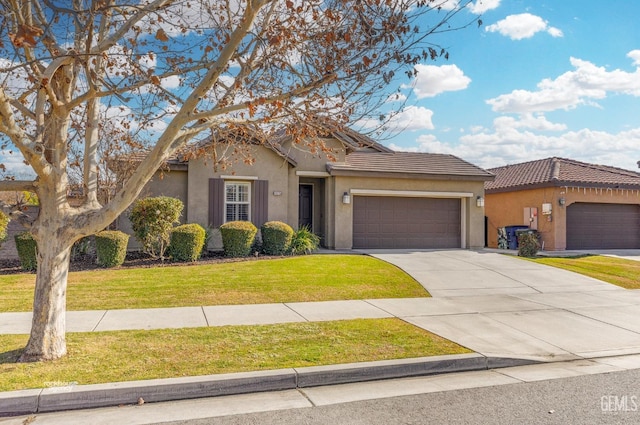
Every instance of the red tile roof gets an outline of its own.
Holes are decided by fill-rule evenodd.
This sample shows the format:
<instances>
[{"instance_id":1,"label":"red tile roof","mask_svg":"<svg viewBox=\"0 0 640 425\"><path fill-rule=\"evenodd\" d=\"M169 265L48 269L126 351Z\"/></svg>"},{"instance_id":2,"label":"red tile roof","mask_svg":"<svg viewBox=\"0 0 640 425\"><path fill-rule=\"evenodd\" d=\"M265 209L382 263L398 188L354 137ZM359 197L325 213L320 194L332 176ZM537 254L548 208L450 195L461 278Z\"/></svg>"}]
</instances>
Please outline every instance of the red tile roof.
<instances>
[{"instance_id":1,"label":"red tile roof","mask_svg":"<svg viewBox=\"0 0 640 425\"><path fill-rule=\"evenodd\" d=\"M486 193L532 189L539 187L561 186L584 187L613 188L640 189L640 173L610 166L586 163L564 158L553 157L540 160L494 168L488 170L496 175L495 181L485 183Z\"/></svg>"},{"instance_id":2,"label":"red tile roof","mask_svg":"<svg viewBox=\"0 0 640 425\"><path fill-rule=\"evenodd\" d=\"M493 179L493 175L485 170L452 155L425 153L401 152L367 152L358 151L348 154L344 163L328 163L327 168L332 175L363 173L370 173L383 174L396 177L412 177L420 175L443 178L466 178L480 180L488 180Z\"/></svg>"}]
</instances>

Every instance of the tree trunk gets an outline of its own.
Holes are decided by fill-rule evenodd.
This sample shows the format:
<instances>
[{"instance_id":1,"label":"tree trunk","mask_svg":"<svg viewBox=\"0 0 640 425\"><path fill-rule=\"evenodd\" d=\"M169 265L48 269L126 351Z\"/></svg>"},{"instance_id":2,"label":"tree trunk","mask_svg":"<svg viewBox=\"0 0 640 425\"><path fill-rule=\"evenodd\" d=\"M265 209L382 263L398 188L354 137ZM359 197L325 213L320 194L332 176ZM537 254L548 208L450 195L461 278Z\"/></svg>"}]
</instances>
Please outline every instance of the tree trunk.
<instances>
[{"instance_id":1,"label":"tree trunk","mask_svg":"<svg viewBox=\"0 0 640 425\"><path fill-rule=\"evenodd\" d=\"M66 340L65 336L66 328L66 292L71 248L71 244L59 237L54 229L44 231L44 237L37 238L38 244L38 264L34 297L32 325L30 337L26 347L18 362L28 362L58 359L66 354Z\"/></svg>"}]
</instances>

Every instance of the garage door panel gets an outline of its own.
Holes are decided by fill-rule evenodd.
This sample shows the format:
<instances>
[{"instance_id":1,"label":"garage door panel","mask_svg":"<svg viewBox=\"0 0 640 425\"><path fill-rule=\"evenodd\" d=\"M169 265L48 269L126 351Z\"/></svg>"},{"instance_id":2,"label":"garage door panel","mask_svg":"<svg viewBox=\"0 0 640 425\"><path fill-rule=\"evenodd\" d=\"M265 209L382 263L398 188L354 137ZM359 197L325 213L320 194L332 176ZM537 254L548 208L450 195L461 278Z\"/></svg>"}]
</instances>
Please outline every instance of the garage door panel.
<instances>
[{"instance_id":1,"label":"garage door panel","mask_svg":"<svg viewBox=\"0 0 640 425\"><path fill-rule=\"evenodd\" d=\"M460 248L461 220L461 210L460 199L422 198L378 197L355 196L353 200L353 248L394 248L398 249L403 248L423 249L430 248Z\"/></svg>"},{"instance_id":2,"label":"garage door panel","mask_svg":"<svg viewBox=\"0 0 640 425\"><path fill-rule=\"evenodd\" d=\"M640 248L640 206L632 204L573 203L567 207L567 249L635 249Z\"/></svg>"}]
</instances>

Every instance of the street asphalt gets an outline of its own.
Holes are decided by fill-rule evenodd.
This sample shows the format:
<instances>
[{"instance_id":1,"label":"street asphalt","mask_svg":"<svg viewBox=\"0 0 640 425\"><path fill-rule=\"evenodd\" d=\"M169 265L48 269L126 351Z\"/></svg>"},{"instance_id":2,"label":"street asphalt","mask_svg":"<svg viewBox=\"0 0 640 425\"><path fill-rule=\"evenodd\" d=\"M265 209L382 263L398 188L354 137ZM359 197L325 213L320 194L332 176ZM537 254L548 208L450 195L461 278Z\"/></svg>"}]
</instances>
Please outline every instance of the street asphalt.
<instances>
[{"instance_id":1,"label":"street asphalt","mask_svg":"<svg viewBox=\"0 0 640 425\"><path fill-rule=\"evenodd\" d=\"M328 385L476 370L490 370L534 363L569 362L624 357L640 369L640 338L640 291L628 290L580 275L485 250L395 251L369 251L365 253L395 265L410 274L431 293L432 298L384 299L228 306L211 306L159 309L67 312L67 326L69 333L129 329L147 329L260 324L369 318L397 317L474 350L475 354L272 371L93 385L80 385L0 393L0 416L136 403L140 397L147 401L159 401L304 388L317 388ZM31 313L0 313L0 334L24 334L30 331ZM612 255L625 256L624 251Z\"/></svg>"}]
</instances>

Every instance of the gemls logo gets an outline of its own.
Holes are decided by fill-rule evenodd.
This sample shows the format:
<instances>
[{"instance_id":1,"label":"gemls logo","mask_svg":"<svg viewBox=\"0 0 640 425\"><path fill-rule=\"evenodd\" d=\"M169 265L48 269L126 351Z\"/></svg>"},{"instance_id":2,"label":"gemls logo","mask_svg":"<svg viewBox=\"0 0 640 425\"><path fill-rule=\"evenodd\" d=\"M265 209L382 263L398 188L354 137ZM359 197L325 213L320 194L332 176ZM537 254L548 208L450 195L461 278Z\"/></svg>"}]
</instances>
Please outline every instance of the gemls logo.
<instances>
[{"instance_id":1,"label":"gemls logo","mask_svg":"<svg viewBox=\"0 0 640 425\"><path fill-rule=\"evenodd\" d=\"M631 396L627 395L617 396L619 395L606 395L601 397L601 408L602 412L638 412L638 397L634 395Z\"/></svg>"}]
</instances>

